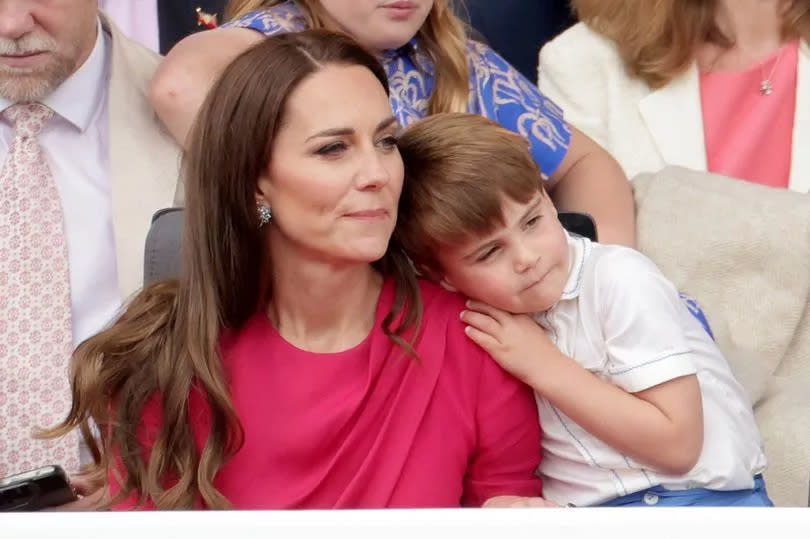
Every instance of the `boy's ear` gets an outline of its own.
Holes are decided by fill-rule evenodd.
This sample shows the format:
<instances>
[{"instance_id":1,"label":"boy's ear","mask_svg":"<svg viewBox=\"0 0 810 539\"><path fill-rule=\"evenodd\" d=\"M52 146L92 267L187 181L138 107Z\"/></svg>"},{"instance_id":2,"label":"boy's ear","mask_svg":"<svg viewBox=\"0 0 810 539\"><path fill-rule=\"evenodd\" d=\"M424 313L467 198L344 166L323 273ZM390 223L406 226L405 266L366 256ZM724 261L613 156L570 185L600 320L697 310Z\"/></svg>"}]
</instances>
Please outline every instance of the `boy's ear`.
<instances>
[{"instance_id":1,"label":"boy's ear","mask_svg":"<svg viewBox=\"0 0 810 539\"><path fill-rule=\"evenodd\" d=\"M433 282L437 283L445 289L452 292L457 292L457 289L439 272L422 264L417 267L417 271L419 275Z\"/></svg>"}]
</instances>

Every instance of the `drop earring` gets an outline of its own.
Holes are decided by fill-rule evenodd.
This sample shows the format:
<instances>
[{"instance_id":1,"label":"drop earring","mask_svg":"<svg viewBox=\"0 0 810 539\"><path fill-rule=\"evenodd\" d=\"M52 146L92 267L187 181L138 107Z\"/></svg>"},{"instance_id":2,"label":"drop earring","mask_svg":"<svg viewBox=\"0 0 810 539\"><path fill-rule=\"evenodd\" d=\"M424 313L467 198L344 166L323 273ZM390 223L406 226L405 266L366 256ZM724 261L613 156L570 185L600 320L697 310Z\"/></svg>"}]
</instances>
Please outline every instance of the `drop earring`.
<instances>
[{"instance_id":1,"label":"drop earring","mask_svg":"<svg viewBox=\"0 0 810 539\"><path fill-rule=\"evenodd\" d=\"M260 203L257 207L258 214L259 218L259 229L265 225L271 221L272 215L271 208L265 203Z\"/></svg>"}]
</instances>

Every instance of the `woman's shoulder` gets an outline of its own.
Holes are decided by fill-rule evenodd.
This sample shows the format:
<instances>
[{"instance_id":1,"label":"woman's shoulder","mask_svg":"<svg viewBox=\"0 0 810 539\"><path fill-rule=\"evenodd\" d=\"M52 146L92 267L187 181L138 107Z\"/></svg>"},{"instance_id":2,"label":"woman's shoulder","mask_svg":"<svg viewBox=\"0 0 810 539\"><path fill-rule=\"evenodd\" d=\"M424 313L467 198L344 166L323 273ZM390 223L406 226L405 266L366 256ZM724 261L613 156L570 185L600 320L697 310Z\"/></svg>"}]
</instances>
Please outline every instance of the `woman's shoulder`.
<instances>
[{"instance_id":1,"label":"woman's shoulder","mask_svg":"<svg viewBox=\"0 0 810 539\"><path fill-rule=\"evenodd\" d=\"M250 12L225 23L222 27L250 28L268 35L304 31L307 27L306 17L300 8L292 1L288 1L270 7Z\"/></svg>"},{"instance_id":2,"label":"woman's shoulder","mask_svg":"<svg viewBox=\"0 0 810 539\"><path fill-rule=\"evenodd\" d=\"M419 280L420 293L423 304L423 316L426 320L430 317L430 319L444 317L451 319L454 317L458 320L458 316L463 309L466 299L458 293L449 291L438 284L432 281L424 279Z\"/></svg>"},{"instance_id":3,"label":"woman's shoulder","mask_svg":"<svg viewBox=\"0 0 810 539\"><path fill-rule=\"evenodd\" d=\"M606 65L621 64L621 58L615 43L594 30L584 23L579 22L545 44L541 49L539 55L539 61L541 70L546 65L566 64L575 69L583 62Z\"/></svg>"},{"instance_id":4,"label":"woman's shoulder","mask_svg":"<svg viewBox=\"0 0 810 539\"><path fill-rule=\"evenodd\" d=\"M457 349L472 349L484 356L483 350L466 336L464 325L460 318L461 312L465 309L466 297L458 293L447 290L435 283L427 280L420 280L420 292L423 305L422 326L423 336L429 335L432 339L441 338L447 346Z\"/></svg>"}]
</instances>

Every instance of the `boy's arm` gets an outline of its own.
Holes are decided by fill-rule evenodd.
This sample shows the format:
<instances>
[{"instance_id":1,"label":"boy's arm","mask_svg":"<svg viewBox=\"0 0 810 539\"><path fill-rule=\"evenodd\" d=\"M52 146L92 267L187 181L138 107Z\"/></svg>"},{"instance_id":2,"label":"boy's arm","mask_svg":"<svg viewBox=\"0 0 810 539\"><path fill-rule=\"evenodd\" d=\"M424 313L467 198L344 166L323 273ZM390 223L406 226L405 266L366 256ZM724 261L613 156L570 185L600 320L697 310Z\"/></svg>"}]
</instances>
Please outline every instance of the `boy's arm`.
<instances>
[{"instance_id":1,"label":"boy's arm","mask_svg":"<svg viewBox=\"0 0 810 539\"><path fill-rule=\"evenodd\" d=\"M696 376L685 371L683 375L637 393L630 393L598 377L558 350L537 323L526 315L513 315L479 303L469 303L470 309L463 314L463 321L469 324L467 334L507 370L528 384L581 427L618 451L667 475L683 475L695 465L702 449L703 437L702 405L700 391Z\"/></svg>"}]
</instances>

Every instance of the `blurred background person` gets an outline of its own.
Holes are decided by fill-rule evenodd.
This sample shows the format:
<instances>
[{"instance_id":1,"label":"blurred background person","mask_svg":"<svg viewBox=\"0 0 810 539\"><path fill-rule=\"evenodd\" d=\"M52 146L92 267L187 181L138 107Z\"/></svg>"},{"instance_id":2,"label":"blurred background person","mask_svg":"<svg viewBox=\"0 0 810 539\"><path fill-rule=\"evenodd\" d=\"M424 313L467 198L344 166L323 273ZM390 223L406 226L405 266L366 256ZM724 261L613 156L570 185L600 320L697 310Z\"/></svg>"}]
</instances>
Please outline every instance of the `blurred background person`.
<instances>
[{"instance_id":1,"label":"blurred background person","mask_svg":"<svg viewBox=\"0 0 810 539\"><path fill-rule=\"evenodd\" d=\"M641 172L654 172L666 165L677 165L804 193L810 190L810 61L810 0L573 0L581 22L545 46L540 54L539 88L563 107L570 122L599 142L618 160L630 178Z\"/></svg>"}]
</instances>

